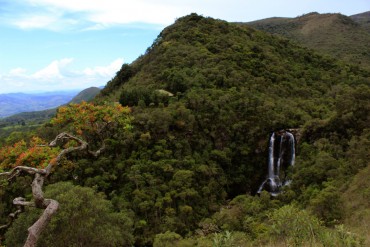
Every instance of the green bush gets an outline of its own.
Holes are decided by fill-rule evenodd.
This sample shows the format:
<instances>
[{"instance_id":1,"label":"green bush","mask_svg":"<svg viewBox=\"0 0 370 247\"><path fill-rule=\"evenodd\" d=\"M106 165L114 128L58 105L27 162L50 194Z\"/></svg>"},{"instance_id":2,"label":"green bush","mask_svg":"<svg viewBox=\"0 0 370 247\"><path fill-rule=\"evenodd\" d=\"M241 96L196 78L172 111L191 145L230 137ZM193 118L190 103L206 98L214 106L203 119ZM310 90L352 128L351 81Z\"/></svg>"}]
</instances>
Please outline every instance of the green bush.
<instances>
[{"instance_id":1,"label":"green bush","mask_svg":"<svg viewBox=\"0 0 370 247\"><path fill-rule=\"evenodd\" d=\"M132 229L132 219L124 212L113 212L111 202L105 199L103 195L90 188L75 186L69 182L61 182L48 186L44 197L56 199L60 205L58 211L53 217L47 227L42 234L38 242L38 246L42 247L87 246L93 247L110 246L131 246L133 242ZM39 216L42 211L38 209L31 209L20 215L7 232L5 236L6 240L6 245L14 247L23 245L27 236L27 228L32 225Z\"/></svg>"},{"instance_id":2,"label":"green bush","mask_svg":"<svg viewBox=\"0 0 370 247\"><path fill-rule=\"evenodd\" d=\"M167 231L167 232L159 234L156 235L154 240L153 247L170 247L177 246L178 242L183 239L182 238L180 235L174 232Z\"/></svg>"},{"instance_id":3,"label":"green bush","mask_svg":"<svg viewBox=\"0 0 370 247\"><path fill-rule=\"evenodd\" d=\"M301 246L307 243L315 243L318 238L318 234L322 229L320 221L315 217L310 215L307 211L299 209L291 205L287 205L273 211L269 216L269 236L276 240L285 242L287 244L294 246Z\"/></svg>"},{"instance_id":4,"label":"green bush","mask_svg":"<svg viewBox=\"0 0 370 247\"><path fill-rule=\"evenodd\" d=\"M343 225L336 226L335 229L325 228L317 218L305 210L301 210L292 205L286 205L272 212L269 216L269 228L267 240L274 243L279 243L283 242L286 246L330 246L335 247L340 246L347 247L357 247L364 246L364 240L358 236L346 230Z\"/></svg>"}]
</instances>

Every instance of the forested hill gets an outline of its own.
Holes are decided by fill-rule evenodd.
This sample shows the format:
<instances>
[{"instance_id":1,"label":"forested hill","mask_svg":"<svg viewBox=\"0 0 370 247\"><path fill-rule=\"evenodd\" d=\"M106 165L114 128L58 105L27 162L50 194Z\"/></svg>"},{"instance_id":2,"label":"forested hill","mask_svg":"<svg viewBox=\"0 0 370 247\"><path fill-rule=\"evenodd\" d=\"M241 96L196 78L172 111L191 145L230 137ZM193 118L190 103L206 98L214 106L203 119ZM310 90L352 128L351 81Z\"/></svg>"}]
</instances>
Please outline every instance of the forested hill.
<instances>
[{"instance_id":1,"label":"forested hill","mask_svg":"<svg viewBox=\"0 0 370 247\"><path fill-rule=\"evenodd\" d=\"M134 90L150 93L161 88L175 94L182 93L195 88L228 88L246 86L253 87L260 92L267 91L274 93L279 93L291 95L291 91L299 88L303 88L309 84L312 90L322 90L340 82L354 82L349 79L351 74L368 75L354 66L340 66L337 61L320 55L297 45L284 38L280 38L252 29L247 26L241 27L235 24L203 17L194 14L178 20L175 24L164 29L153 44L144 55L130 65L125 64L115 77L102 92L103 96L108 95L118 100L123 90L129 91ZM282 84L291 88L282 92L277 92ZM129 102L129 106L136 102ZM147 104L149 99L145 99Z\"/></svg>"},{"instance_id":2,"label":"forested hill","mask_svg":"<svg viewBox=\"0 0 370 247\"><path fill-rule=\"evenodd\" d=\"M366 165L366 161L353 164L349 154L355 139L365 140L367 135L366 129L369 118L369 72L319 54L285 39L250 28L193 14L179 19L172 25L164 29L146 53L131 64L125 64L114 79L110 81L99 96L98 101L113 100L132 107L137 140L131 142L131 154L125 154L121 158L127 173L136 172L140 175L140 194L131 195L129 201L134 201L137 213L152 218L151 232L157 227L168 227L179 233L191 228L190 221L196 222L217 208L225 199L246 193L254 194L266 174L267 144L271 131L287 128L299 128L302 133L297 161L293 195L304 205L308 205L320 190L327 188L339 188L345 180ZM187 223L172 223L166 226L154 219L158 214ZM327 214L327 221L333 221L337 216ZM172 217L169 211L170 207L176 211ZM160 201L160 207L153 208ZM337 164L341 164L339 173Z\"/></svg>"},{"instance_id":3,"label":"forested hill","mask_svg":"<svg viewBox=\"0 0 370 247\"><path fill-rule=\"evenodd\" d=\"M136 246L254 246L280 246L284 244L328 246L339 246L344 241L359 242L356 236L347 233L346 228L333 228L344 221L349 212L343 212L342 192L348 189L347 183L362 169L368 165L370 100L370 72L312 51L286 39L247 27L192 14L178 19L174 24L164 29L146 53L131 64L124 64L121 69L94 100L98 115L86 115L93 107L86 104L58 111L59 120L47 125L38 133L42 139L53 140L56 133L79 128L76 134L102 126L102 135L117 125L90 123L97 118L110 120L106 115L113 111L107 102L117 102L130 107L130 125L126 128L117 127L105 141L106 148L100 157L87 157L80 154L69 155L65 165L55 169L50 182L66 180L85 187L92 187L106 195L115 211L125 215L125 225L109 218L116 228L101 227L113 231L105 236L119 239L120 235L113 235L117 229L131 237ZM284 192L273 198L266 192L253 196L266 177L269 137L272 132L291 128L297 129L297 155L295 168L287 171L293 178L291 185L283 188ZM44 239L54 242L54 235L63 238L62 230L69 236L68 228L57 226L60 214L46 234ZM18 223L6 233L9 240L19 241L17 236L28 227L26 223ZM51 192L64 191L65 184L51 186ZM7 198L7 212L12 198L4 192L2 198ZM85 136L88 140L103 141L95 135ZM83 120L75 124L72 120L80 115ZM74 210L73 215L78 215L86 210ZM7 192L15 194L20 185ZM74 205L75 199L64 202ZM90 233L83 228L82 233ZM354 183L351 188L359 187ZM67 123L58 125L58 121ZM349 211L353 206L347 205ZM99 145L92 143L93 148Z\"/></svg>"},{"instance_id":4,"label":"forested hill","mask_svg":"<svg viewBox=\"0 0 370 247\"><path fill-rule=\"evenodd\" d=\"M245 24L267 32L284 36L297 42L305 46L330 55L334 57L343 59L347 61L369 69L370 67L370 48L368 45L370 42L370 36L368 18L368 14L365 13L349 17L339 14L321 14L314 12L294 18L270 18L247 23Z\"/></svg>"}]
</instances>

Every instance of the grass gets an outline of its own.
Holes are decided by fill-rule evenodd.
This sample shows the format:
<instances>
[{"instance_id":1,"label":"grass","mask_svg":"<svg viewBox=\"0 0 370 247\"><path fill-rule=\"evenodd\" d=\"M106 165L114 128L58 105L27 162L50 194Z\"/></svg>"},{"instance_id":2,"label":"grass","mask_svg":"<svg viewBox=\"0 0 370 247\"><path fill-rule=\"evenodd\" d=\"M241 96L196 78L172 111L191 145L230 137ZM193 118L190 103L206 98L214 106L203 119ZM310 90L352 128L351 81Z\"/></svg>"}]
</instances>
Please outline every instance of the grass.
<instances>
[{"instance_id":1,"label":"grass","mask_svg":"<svg viewBox=\"0 0 370 247\"><path fill-rule=\"evenodd\" d=\"M353 229L354 232L360 235L364 238L366 242L366 246L370 246L370 179L370 164L365 169L361 170L353 179L349 184L347 190L342 194L342 198L344 202L345 218L344 223Z\"/></svg>"}]
</instances>

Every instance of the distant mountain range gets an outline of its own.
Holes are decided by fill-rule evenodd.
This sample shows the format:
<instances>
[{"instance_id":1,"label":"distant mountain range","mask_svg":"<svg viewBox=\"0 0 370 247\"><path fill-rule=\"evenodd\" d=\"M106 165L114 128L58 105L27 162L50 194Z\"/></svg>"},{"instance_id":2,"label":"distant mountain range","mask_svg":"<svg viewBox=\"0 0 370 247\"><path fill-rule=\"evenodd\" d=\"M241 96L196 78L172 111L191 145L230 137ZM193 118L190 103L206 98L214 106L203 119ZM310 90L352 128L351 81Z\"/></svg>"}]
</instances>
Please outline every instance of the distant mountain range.
<instances>
[{"instance_id":1,"label":"distant mountain range","mask_svg":"<svg viewBox=\"0 0 370 247\"><path fill-rule=\"evenodd\" d=\"M370 32L370 11L366 12L350 16L351 19L363 26L366 30Z\"/></svg>"},{"instance_id":2,"label":"distant mountain range","mask_svg":"<svg viewBox=\"0 0 370 247\"><path fill-rule=\"evenodd\" d=\"M72 103L79 103L83 101L90 101L99 93L101 89L96 87L91 87L79 92L58 93L54 95L53 93L41 94L12 94L0 95L0 105L4 105L8 108L0 108L2 112L5 112L6 117L0 120L0 122L4 125L21 123L22 122L32 122L37 123L45 121L45 119L49 119L55 115L57 107L65 104ZM18 113L22 108L22 112L15 114L10 114L11 111L6 112L6 109L11 109L12 106L17 109ZM42 107L44 107L44 110L36 110ZM33 104L31 105L27 106L21 105L24 104ZM58 101L54 99L61 99ZM26 110L31 109L30 112Z\"/></svg>"},{"instance_id":3,"label":"distant mountain range","mask_svg":"<svg viewBox=\"0 0 370 247\"><path fill-rule=\"evenodd\" d=\"M320 14L316 12L307 14L294 18L274 17L247 23L240 23L243 25L247 25L266 32L283 36L307 47L357 65L369 69L370 65L370 11L352 16L347 16L339 14Z\"/></svg>"},{"instance_id":4,"label":"distant mountain range","mask_svg":"<svg viewBox=\"0 0 370 247\"><path fill-rule=\"evenodd\" d=\"M48 109L56 107L63 104L67 103L73 99L73 97L79 92L73 91L68 92L57 92L53 93L33 94L18 93L4 94L0 94L0 118L6 117L20 112L39 111Z\"/></svg>"}]
</instances>

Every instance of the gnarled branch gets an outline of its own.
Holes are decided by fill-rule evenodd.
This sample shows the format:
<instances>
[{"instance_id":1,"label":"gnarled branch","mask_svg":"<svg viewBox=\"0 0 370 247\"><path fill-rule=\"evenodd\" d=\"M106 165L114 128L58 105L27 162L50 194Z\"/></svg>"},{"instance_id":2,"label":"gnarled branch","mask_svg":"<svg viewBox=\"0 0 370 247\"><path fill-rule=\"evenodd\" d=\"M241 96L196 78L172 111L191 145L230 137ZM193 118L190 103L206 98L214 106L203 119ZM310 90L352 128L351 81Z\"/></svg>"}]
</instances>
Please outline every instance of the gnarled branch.
<instances>
[{"instance_id":1,"label":"gnarled branch","mask_svg":"<svg viewBox=\"0 0 370 247\"><path fill-rule=\"evenodd\" d=\"M28 236L24 246L27 247L31 247L36 246L37 241L42 232L48 224L53 216L58 210L59 204L56 200L44 198L42 187L43 187L44 181L49 175L55 165L59 164L62 158L69 153L79 151L87 150L88 153L96 157L104 151L105 147L104 142L101 148L96 151L92 151L88 150L88 143L85 141L73 135L63 132L56 137L53 141L49 143L48 147L57 147L71 140L75 141L79 144L78 146L66 148L61 151L54 160L50 162L45 169L41 169L24 166L18 166L7 172L0 173L0 176L5 176L9 181L23 173L34 175L34 178L31 186L32 188L33 202L27 202L24 198L18 197L13 200L13 204L17 206L18 210L13 213L9 214L9 221L6 225L0 226L0 230L9 227L14 220L23 210L25 206L34 206L41 209L44 209L44 211L37 221L32 226L28 228Z\"/></svg>"}]
</instances>

